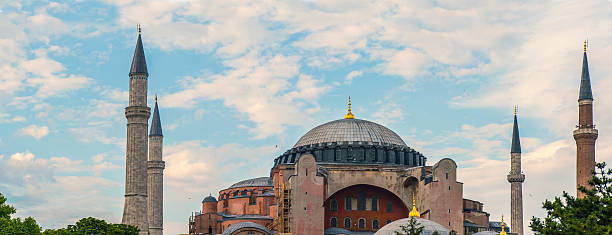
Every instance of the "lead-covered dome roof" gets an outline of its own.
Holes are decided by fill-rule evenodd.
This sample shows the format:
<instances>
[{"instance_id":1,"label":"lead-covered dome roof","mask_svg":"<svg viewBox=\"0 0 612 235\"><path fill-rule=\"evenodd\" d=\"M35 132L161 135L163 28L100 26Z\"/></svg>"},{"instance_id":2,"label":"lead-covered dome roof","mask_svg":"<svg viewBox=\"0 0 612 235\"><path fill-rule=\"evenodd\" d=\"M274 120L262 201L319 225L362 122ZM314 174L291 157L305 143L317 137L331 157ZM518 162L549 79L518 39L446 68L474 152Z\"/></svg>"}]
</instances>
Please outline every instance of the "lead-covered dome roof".
<instances>
[{"instance_id":1,"label":"lead-covered dome roof","mask_svg":"<svg viewBox=\"0 0 612 235\"><path fill-rule=\"evenodd\" d=\"M275 159L274 166L285 164L294 164L302 154L313 154L317 163L330 164L340 164L344 165L351 164L408 166L408 167L425 166L426 158L422 154L407 146L400 136L388 128L376 123L365 120L348 118L328 122L312 129L302 136L294 146Z\"/></svg>"},{"instance_id":2,"label":"lead-covered dome roof","mask_svg":"<svg viewBox=\"0 0 612 235\"><path fill-rule=\"evenodd\" d=\"M318 126L312 129L302 136L293 147L307 146L308 145L337 142L335 143L348 142L364 142L377 143L391 145L406 146L405 142L394 132L388 128L379 124L370 121L358 119L339 119Z\"/></svg>"},{"instance_id":3,"label":"lead-covered dome roof","mask_svg":"<svg viewBox=\"0 0 612 235\"><path fill-rule=\"evenodd\" d=\"M257 177L259 178L254 178L241 181L230 186L228 189L246 187L269 187L273 186L273 183L270 177Z\"/></svg>"}]
</instances>

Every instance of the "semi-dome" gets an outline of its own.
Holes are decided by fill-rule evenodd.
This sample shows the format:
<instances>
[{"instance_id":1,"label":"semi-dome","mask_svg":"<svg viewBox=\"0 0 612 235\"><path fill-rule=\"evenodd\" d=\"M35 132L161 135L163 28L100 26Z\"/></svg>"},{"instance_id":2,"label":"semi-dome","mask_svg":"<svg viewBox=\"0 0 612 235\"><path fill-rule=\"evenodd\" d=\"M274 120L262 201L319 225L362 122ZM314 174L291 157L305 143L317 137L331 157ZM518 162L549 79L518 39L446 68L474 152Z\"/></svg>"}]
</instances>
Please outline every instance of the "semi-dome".
<instances>
[{"instance_id":1,"label":"semi-dome","mask_svg":"<svg viewBox=\"0 0 612 235\"><path fill-rule=\"evenodd\" d=\"M318 126L312 129L299 139L299 141L293 146L296 147L305 146L315 144L329 143L354 142L378 143L382 145L391 145L406 146L405 142L395 132L384 126L370 121L358 119L339 119Z\"/></svg>"},{"instance_id":2,"label":"semi-dome","mask_svg":"<svg viewBox=\"0 0 612 235\"><path fill-rule=\"evenodd\" d=\"M447 235L451 232L449 229L433 221L421 218L415 217L408 217L410 218L405 218L394 221L386 225L378 230L374 235L395 235L395 232L401 232L402 230L401 226L407 226L409 223L411 218L414 218L420 226L424 226L423 231L421 234L426 235L430 235L437 231L441 235Z\"/></svg>"},{"instance_id":3,"label":"semi-dome","mask_svg":"<svg viewBox=\"0 0 612 235\"><path fill-rule=\"evenodd\" d=\"M241 181L230 186L228 189L244 187L272 187L273 185L272 181L270 177L259 177L257 178L249 179Z\"/></svg>"}]
</instances>

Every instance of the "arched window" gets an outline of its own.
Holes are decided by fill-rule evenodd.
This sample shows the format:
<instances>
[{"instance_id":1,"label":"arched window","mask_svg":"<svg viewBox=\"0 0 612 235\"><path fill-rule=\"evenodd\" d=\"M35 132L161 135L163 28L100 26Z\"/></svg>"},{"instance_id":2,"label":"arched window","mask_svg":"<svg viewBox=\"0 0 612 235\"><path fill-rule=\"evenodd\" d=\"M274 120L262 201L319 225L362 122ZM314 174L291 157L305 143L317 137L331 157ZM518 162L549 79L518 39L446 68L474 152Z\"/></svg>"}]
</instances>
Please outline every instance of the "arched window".
<instances>
[{"instance_id":1,"label":"arched window","mask_svg":"<svg viewBox=\"0 0 612 235\"><path fill-rule=\"evenodd\" d=\"M366 203L365 192L363 191L359 191L357 197L357 210L365 210L366 208Z\"/></svg>"},{"instance_id":2,"label":"arched window","mask_svg":"<svg viewBox=\"0 0 612 235\"><path fill-rule=\"evenodd\" d=\"M344 228L349 229L351 228L351 219L348 217L347 216L344 220Z\"/></svg>"},{"instance_id":3,"label":"arched window","mask_svg":"<svg viewBox=\"0 0 612 235\"><path fill-rule=\"evenodd\" d=\"M330 222L330 227L337 227L337 218L335 217L331 217Z\"/></svg>"},{"instance_id":4,"label":"arched window","mask_svg":"<svg viewBox=\"0 0 612 235\"><path fill-rule=\"evenodd\" d=\"M393 221L390 220L386 220L386 224L389 224Z\"/></svg>"},{"instance_id":5,"label":"arched window","mask_svg":"<svg viewBox=\"0 0 612 235\"><path fill-rule=\"evenodd\" d=\"M209 224L208 233L212 234L212 228Z\"/></svg>"},{"instance_id":6,"label":"arched window","mask_svg":"<svg viewBox=\"0 0 612 235\"><path fill-rule=\"evenodd\" d=\"M392 205L393 207L392 202L389 201L387 204L387 210L385 211L390 212L392 212Z\"/></svg>"},{"instance_id":7,"label":"arched window","mask_svg":"<svg viewBox=\"0 0 612 235\"><path fill-rule=\"evenodd\" d=\"M374 219L372 223L372 228L375 229L379 229L380 227L378 219Z\"/></svg>"},{"instance_id":8,"label":"arched window","mask_svg":"<svg viewBox=\"0 0 612 235\"><path fill-rule=\"evenodd\" d=\"M347 196L345 199L345 210L352 210L351 206L351 202L352 200L350 196Z\"/></svg>"},{"instance_id":9,"label":"arched window","mask_svg":"<svg viewBox=\"0 0 612 235\"><path fill-rule=\"evenodd\" d=\"M358 228L363 229L365 229L366 220L364 218L360 218L358 221Z\"/></svg>"},{"instance_id":10,"label":"arched window","mask_svg":"<svg viewBox=\"0 0 612 235\"><path fill-rule=\"evenodd\" d=\"M372 199L372 207L371 205L372 211L377 211L378 207L378 201L376 196L373 196Z\"/></svg>"},{"instance_id":11,"label":"arched window","mask_svg":"<svg viewBox=\"0 0 612 235\"><path fill-rule=\"evenodd\" d=\"M334 199L333 198L330 202L330 211L337 211L338 209L337 201Z\"/></svg>"}]
</instances>

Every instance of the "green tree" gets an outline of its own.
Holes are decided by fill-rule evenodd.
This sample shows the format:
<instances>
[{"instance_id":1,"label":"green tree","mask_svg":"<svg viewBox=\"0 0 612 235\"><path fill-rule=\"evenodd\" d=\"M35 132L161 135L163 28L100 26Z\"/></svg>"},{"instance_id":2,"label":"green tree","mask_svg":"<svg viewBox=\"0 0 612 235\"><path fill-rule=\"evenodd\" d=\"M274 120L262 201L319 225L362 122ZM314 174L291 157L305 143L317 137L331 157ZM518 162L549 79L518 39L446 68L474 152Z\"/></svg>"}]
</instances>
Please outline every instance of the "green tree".
<instances>
[{"instance_id":1,"label":"green tree","mask_svg":"<svg viewBox=\"0 0 612 235\"><path fill-rule=\"evenodd\" d=\"M44 235L87 235L91 234L102 235L137 235L139 231L137 227L129 225L119 224L110 224L103 220L91 217L80 219L75 225L69 225L65 228L55 230L51 229L48 229L43 232Z\"/></svg>"},{"instance_id":2,"label":"green tree","mask_svg":"<svg viewBox=\"0 0 612 235\"><path fill-rule=\"evenodd\" d=\"M0 234L28 235L35 234L40 234L41 229L33 218L29 217L25 218L23 221L19 218L11 218L12 214L16 213L16 209L8 204L5 204L7 199L0 192Z\"/></svg>"},{"instance_id":3,"label":"green tree","mask_svg":"<svg viewBox=\"0 0 612 235\"><path fill-rule=\"evenodd\" d=\"M593 189L587 189L581 186L578 190L585 193L585 197L581 198L577 198L570 195L566 192L562 192L564 200L556 196L553 202L547 200L543 203L543 207L547 212L547 216L543 219L532 217L530 225L531 229L537 234L548 234L552 235L563 234L612 234L612 169L606 169L606 163L596 163L596 169L593 177L589 182Z\"/></svg>"},{"instance_id":4,"label":"green tree","mask_svg":"<svg viewBox=\"0 0 612 235\"><path fill-rule=\"evenodd\" d=\"M406 225L400 225L401 231L395 231L395 235L419 235L423 232L424 226L420 226L422 225L413 217L411 217L409 223Z\"/></svg>"}]
</instances>

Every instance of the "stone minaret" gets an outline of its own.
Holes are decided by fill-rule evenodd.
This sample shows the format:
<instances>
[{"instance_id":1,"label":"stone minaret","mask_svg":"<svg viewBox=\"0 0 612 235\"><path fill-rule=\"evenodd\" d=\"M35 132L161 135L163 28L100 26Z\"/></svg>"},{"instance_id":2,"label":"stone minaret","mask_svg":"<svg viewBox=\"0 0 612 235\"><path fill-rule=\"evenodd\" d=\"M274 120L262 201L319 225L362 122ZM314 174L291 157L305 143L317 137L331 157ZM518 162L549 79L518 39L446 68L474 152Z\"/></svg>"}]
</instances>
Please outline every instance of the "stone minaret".
<instances>
[{"instance_id":1,"label":"stone minaret","mask_svg":"<svg viewBox=\"0 0 612 235\"><path fill-rule=\"evenodd\" d=\"M513 129L512 137L511 154L511 168L510 172L507 177L508 182L510 182L511 186L511 231L516 234L523 235L523 214L522 191L522 184L525 179L525 175L521 171L521 151L519 133L516 111L516 106L515 111Z\"/></svg>"},{"instance_id":2,"label":"stone minaret","mask_svg":"<svg viewBox=\"0 0 612 235\"><path fill-rule=\"evenodd\" d=\"M140 230L140 235L148 235L147 198L147 144L148 121L150 114L150 109L147 105L147 91L148 73L139 29L139 33L130 72L129 105L126 109L127 127L126 166L125 201L122 223L137 226Z\"/></svg>"},{"instance_id":3,"label":"stone minaret","mask_svg":"<svg viewBox=\"0 0 612 235\"><path fill-rule=\"evenodd\" d=\"M163 171L165 167L165 163L162 159L163 141L163 137L157 101L157 96L155 99L155 104L149 136L149 150L148 173L148 207L149 229L149 235L163 235Z\"/></svg>"},{"instance_id":4,"label":"stone minaret","mask_svg":"<svg viewBox=\"0 0 612 235\"><path fill-rule=\"evenodd\" d=\"M577 147L576 176L576 187L581 185L590 188L588 181L592 178L595 167L595 142L598 136L598 131L593 124L593 102L587 58L587 45L585 41L584 48L583 63L578 104L579 102L579 122L576 130L573 131L573 136L576 142ZM581 198L585 196L583 193L577 190L577 197Z\"/></svg>"}]
</instances>

